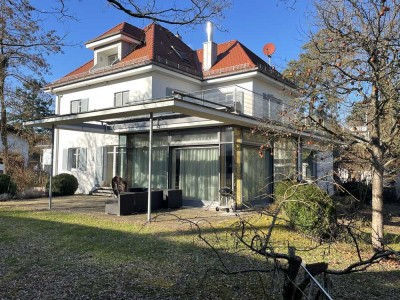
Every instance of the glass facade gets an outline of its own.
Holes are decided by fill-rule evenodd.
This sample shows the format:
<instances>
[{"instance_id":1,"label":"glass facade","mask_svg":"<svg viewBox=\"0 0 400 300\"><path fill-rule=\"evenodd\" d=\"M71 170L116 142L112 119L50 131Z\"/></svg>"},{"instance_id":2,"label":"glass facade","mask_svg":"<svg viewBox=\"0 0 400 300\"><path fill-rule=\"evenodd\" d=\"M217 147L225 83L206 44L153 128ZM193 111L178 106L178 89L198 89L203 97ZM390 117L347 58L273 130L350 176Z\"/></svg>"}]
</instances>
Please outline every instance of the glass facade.
<instances>
[{"instance_id":1,"label":"glass facade","mask_svg":"<svg viewBox=\"0 0 400 300\"><path fill-rule=\"evenodd\" d=\"M297 175L297 144L294 140L290 139L282 139L284 138L274 141L273 157L274 171L274 177L275 181L286 179L295 179Z\"/></svg>"},{"instance_id":2,"label":"glass facade","mask_svg":"<svg viewBox=\"0 0 400 300\"><path fill-rule=\"evenodd\" d=\"M302 173L303 179L315 179L317 175L316 172L317 171L316 166L316 151L303 148L302 157Z\"/></svg>"},{"instance_id":3,"label":"glass facade","mask_svg":"<svg viewBox=\"0 0 400 300\"><path fill-rule=\"evenodd\" d=\"M270 150L266 150L264 155L260 156L259 153L259 147L243 145L243 199L244 203L259 204L265 203L270 196L271 186L273 181L272 179L272 175L270 168L272 161L271 162Z\"/></svg>"},{"instance_id":4,"label":"glass facade","mask_svg":"<svg viewBox=\"0 0 400 300\"><path fill-rule=\"evenodd\" d=\"M182 189L183 195L185 199L197 200L214 201L218 200L218 191L219 187L218 176L219 171L218 148L206 147L208 148L178 148L172 150L172 187L178 189Z\"/></svg>"},{"instance_id":5,"label":"glass facade","mask_svg":"<svg viewBox=\"0 0 400 300\"><path fill-rule=\"evenodd\" d=\"M227 187L235 191L236 201L254 204L265 203L272 193L273 189L273 182L284 178L296 176L297 164L297 144L295 140L289 139L280 139L264 148L262 156L259 152L261 145L265 145L265 136L252 135L249 130L235 130L231 127L199 129L165 132L153 132L152 187L162 189L172 188L182 189L185 200L196 200L220 202L219 189ZM126 179L129 187L146 187L148 183L148 162L149 156L148 133L120 135L121 147L113 149L116 154L114 169ZM309 161L309 157L303 157L303 167L312 172L310 164L304 165ZM106 151L107 161L111 161L111 151ZM240 156L235 157L238 152Z\"/></svg>"}]
</instances>

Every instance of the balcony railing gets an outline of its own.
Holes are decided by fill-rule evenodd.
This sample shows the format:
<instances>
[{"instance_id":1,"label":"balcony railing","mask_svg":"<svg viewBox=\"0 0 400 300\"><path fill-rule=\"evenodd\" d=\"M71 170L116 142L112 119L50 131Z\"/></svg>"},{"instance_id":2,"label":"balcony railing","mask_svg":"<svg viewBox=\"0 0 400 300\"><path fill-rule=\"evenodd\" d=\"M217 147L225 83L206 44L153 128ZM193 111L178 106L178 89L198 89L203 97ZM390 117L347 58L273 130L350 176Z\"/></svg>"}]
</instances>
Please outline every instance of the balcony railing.
<instances>
[{"instance_id":1,"label":"balcony railing","mask_svg":"<svg viewBox=\"0 0 400 300\"><path fill-rule=\"evenodd\" d=\"M281 121L285 119L285 114L287 107L282 100L278 99L272 95L264 94L264 96L238 86L229 86L187 93L177 93L183 97L183 100L214 108L221 106L229 108L236 113L261 119L266 119L270 120Z\"/></svg>"}]
</instances>

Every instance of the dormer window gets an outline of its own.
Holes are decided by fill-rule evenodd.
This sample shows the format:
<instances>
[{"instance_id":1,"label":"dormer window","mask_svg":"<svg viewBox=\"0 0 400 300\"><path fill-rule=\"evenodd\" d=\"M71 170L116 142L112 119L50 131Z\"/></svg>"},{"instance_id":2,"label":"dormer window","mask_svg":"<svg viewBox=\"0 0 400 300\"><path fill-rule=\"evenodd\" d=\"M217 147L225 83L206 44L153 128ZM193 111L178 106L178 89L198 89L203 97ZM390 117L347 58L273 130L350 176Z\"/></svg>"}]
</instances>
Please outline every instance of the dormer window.
<instances>
[{"instance_id":1,"label":"dormer window","mask_svg":"<svg viewBox=\"0 0 400 300\"><path fill-rule=\"evenodd\" d=\"M118 54L111 54L113 55L109 55L108 58L108 65L113 65L118 59Z\"/></svg>"}]
</instances>

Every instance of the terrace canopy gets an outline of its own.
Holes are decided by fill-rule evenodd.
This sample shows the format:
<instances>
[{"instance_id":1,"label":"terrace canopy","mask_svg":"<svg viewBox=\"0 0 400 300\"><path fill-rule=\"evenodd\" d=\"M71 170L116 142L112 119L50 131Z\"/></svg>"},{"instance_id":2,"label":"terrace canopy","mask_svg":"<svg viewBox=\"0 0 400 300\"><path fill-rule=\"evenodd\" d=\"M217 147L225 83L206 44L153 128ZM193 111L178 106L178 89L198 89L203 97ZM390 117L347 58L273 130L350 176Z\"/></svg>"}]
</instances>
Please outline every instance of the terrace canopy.
<instances>
[{"instance_id":1,"label":"terrace canopy","mask_svg":"<svg viewBox=\"0 0 400 300\"><path fill-rule=\"evenodd\" d=\"M50 179L49 202L49 209L51 209L52 202L51 181L53 170L54 144L54 129L63 129L98 133L117 134L120 132L115 129L117 124L131 123L135 123L135 120L140 120L143 127L143 119L147 120L146 124L149 129L149 169L148 190L151 191L151 175L152 151L153 121L161 116L170 115L182 115L204 119L204 122L212 122L212 124L234 125L248 127L254 127L260 125L260 121L254 118L236 113L232 107L212 102L184 94L176 93L173 96L161 99L151 100L136 102L130 105L91 111L76 114L60 115L51 117L44 119L25 122L24 126L48 128L53 129L52 153ZM151 193L148 193L148 221L150 221L151 215Z\"/></svg>"}]
</instances>

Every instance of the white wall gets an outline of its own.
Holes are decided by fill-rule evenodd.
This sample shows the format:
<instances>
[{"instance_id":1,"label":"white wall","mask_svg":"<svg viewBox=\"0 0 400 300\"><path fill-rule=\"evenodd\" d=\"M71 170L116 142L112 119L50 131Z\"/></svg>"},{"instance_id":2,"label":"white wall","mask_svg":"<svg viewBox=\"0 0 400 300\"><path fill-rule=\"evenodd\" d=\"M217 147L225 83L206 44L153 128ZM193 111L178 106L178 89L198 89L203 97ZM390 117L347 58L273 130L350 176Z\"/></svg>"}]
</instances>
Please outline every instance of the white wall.
<instances>
[{"instance_id":1,"label":"white wall","mask_svg":"<svg viewBox=\"0 0 400 300\"><path fill-rule=\"evenodd\" d=\"M130 101L149 99L152 99L152 80L151 76L147 75L143 77L136 76L124 79L116 80L109 82L107 81L103 83L94 85L88 87L71 90L58 95L59 109L56 107L56 111L60 114L70 114L70 109L71 101L80 99L89 98L89 110L108 108L114 107L114 94L118 92L129 91L129 95Z\"/></svg>"},{"instance_id":2,"label":"white wall","mask_svg":"<svg viewBox=\"0 0 400 300\"><path fill-rule=\"evenodd\" d=\"M192 92L196 91L201 90L201 84L199 80L198 83L191 82L182 78L177 77L173 76L169 76L166 74L155 72L152 75L152 91L153 99L162 98L166 96L166 88L170 88L173 90L177 90L185 92Z\"/></svg>"},{"instance_id":3,"label":"white wall","mask_svg":"<svg viewBox=\"0 0 400 300\"><path fill-rule=\"evenodd\" d=\"M254 88L254 92L262 95L263 93L270 94L288 104L290 100L294 98L294 96L290 95L290 90L286 88L284 89L281 83L274 83L268 80L254 79L253 88Z\"/></svg>"},{"instance_id":4,"label":"white wall","mask_svg":"<svg viewBox=\"0 0 400 300\"><path fill-rule=\"evenodd\" d=\"M55 154L54 161L54 175L62 173L69 173L75 176L78 180L79 185L77 193L83 193L87 194L93 188L96 183L95 181L96 173L95 175L96 165L96 148L107 145L118 145L118 135L112 135L89 133L64 130L57 130L57 137L56 142L59 141L55 148L59 151ZM87 160L86 162L87 166L86 171L76 170L63 170L63 150L77 147L87 149Z\"/></svg>"}]
</instances>

